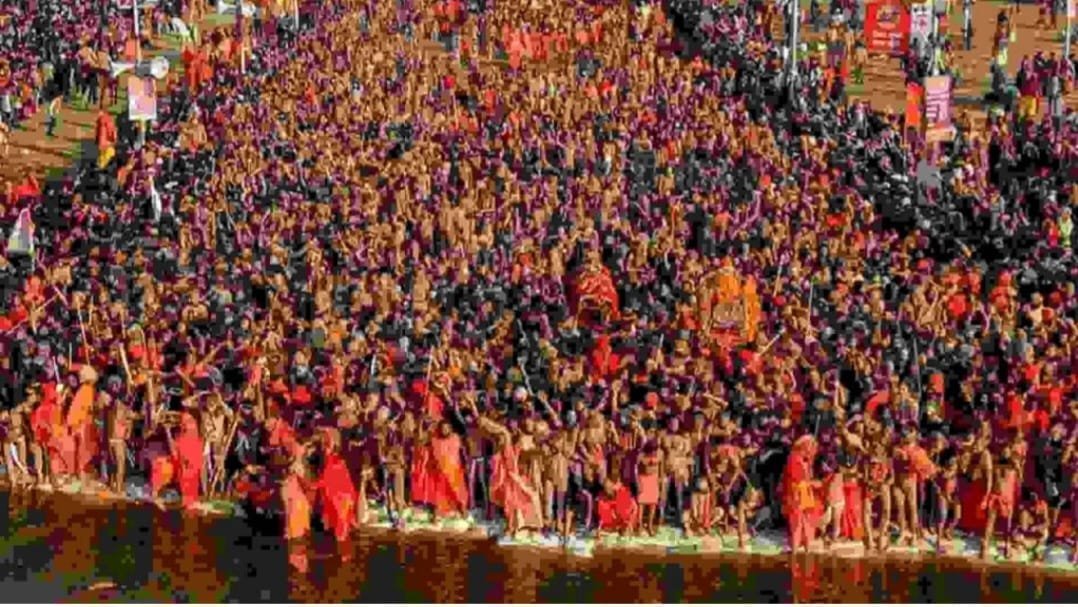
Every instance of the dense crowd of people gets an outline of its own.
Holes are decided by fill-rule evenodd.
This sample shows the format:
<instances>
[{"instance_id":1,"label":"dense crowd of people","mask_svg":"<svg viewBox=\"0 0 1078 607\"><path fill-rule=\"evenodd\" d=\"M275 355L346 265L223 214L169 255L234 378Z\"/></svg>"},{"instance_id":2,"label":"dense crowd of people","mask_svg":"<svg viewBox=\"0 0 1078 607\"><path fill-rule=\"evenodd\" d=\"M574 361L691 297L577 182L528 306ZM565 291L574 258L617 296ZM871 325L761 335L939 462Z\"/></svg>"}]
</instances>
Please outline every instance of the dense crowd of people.
<instances>
[{"instance_id":1,"label":"dense crowd of people","mask_svg":"<svg viewBox=\"0 0 1078 607\"><path fill-rule=\"evenodd\" d=\"M761 529L784 524L794 551L815 541L861 540L872 551L964 530L1009 547L1044 554L1049 543L1074 543L1078 509L1076 297L1072 208L1078 200L1078 124L1072 111L959 116L955 141L932 147L901 116L845 100L852 41L835 57L805 54L793 97L781 66L782 10L769 1L567 2L352 1L303 4L298 26L281 10L214 31L184 51L185 71L159 99L159 118L145 134L102 111L96 127L99 157L62 182L8 192L3 215L16 243L3 262L0 376L6 469L14 486L106 483L121 493L134 467L147 475L154 500L175 486L185 507L224 493L262 511L281 510L287 539L308 536L313 513L342 542L382 503L400 525L406 509L423 505L439 518L474 512L506 520L508 534L532 528L568 536L582 529L648 535L667 523L694 535L734 534L742 544Z\"/></svg>"}]
</instances>

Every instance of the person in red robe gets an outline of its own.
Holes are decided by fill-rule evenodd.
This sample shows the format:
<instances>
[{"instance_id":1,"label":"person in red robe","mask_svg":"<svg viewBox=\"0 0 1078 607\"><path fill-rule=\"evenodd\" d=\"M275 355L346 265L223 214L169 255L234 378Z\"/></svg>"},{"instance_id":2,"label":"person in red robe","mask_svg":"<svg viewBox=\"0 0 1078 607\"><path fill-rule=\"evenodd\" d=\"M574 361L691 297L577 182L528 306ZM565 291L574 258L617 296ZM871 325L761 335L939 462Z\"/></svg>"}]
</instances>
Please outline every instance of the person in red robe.
<instances>
[{"instance_id":1,"label":"person in red robe","mask_svg":"<svg viewBox=\"0 0 1078 607\"><path fill-rule=\"evenodd\" d=\"M414 505L427 505L431 503L430 481L431 477L431 451L428 431L425 425L419 432L412 450L410 473L409 493L411 501Z\"/></svg>"},{"instance_id":2,"label":"person in red robe","mask_svg":"<svg viewBox=\"0 0 1078 607\"><path fill-rule=\"evenodd\" d=\"M427 381L422 379L417 379L412 383L411 388L417 399L420 401L424 415L436 421L441 421L444 417L445 402L430 387Z\"/></svg>"},{"instance_id":3,"label":"person in red robe","mask_svg":"<svg viewBox=\"0 0 1078 607\"><path fill-rule=\"evenodd\" d=\"M596 507L599 531L623 533L632 533L635 529L639 507L629 487L619 482L608 479L604 484L604 493L597 501Z\"/></svg>"},{"instance_id":4,"label":"person in red robe","mask_svg":"<svg viewBox=\"0 0 1078 607\"><path fill-rule=\"evenodd\" d=\"M323 428L322 433L322 446L324 453L324 465L317 486L317 490L323 524L339 543L347 541L355 518L353 512L355 505L355 486L347 466L340 454L340 433L334 428Z\"/></svg>"},{"instance_id":5,"label":"person in red robe","mask_svg":"<svg viewBox=\"0 0 1078 607\"><path fill-rule=\"evenodd\" d=\"M118 132L113 117L107 112L101 109L98 113L95 125L95 136L98 152L98 169L104 169L115 155L115 144L118 138Z\"/></svg>"},{"instance_id":6,"label":"person in red robe","mask_svg":"<svg viewBox=\"0 0 1078 607\"><path fill-rule=\"evenodd\" d=\"M597 338L595 347L589 355L589 359L591 375L594 381L605 380L610 380L619 370L621 361L619 356L613 352L609 335L602 335Z\"/></svg>"},{"instance_id":7,"label":"person in red robe","mask_svg":"<svg viewBox=\"0 0 1078 607\"><path fill-rule=\"evenodd\" d=\"M841 519L841 536L846 539L860 541L864 538L863 492L856 465L852 462L846 462L851 465L842 464L843 480L843 490L845 506Z\"/></svg>"},{"instance_id":8,"label":"person in red robe","mask_svg":"<svg viewBox=\"0 0 1078 607\"><path fill-rule=\"evenodd\" d=\"M817 518L816 514L817 504L813 483L813 466L817 445L815 438L810 435L804 435L795 441L786 464L782 482L782 501L783 513L787 521L789 537L790 550L795 551L800 547L806 550L815 537Z\"/></svg>"},{"instance_id":9,"label":"person in red robe","mask_svg":"<svg viewBox=\"0 0 1078 607\"><path fill-rule=\"evenodd\" d=\"M46 478L55 479L56 475L68 473L63 458L59 456L59 439L65 432L62 407L58 398L55 384L49 382L42 386L41 400L31 414L30 423L33 439L31 447L37 481L42 484Z\"/></svg>"},{"instance_id":10,"label":"person in red robe","mask_svg":"<svg viewBox=\"0 0 1078 607\"><path fill-rule=\"evenodd\" d=\"M204 444L199 432L198 422L192 414L184 412L180 417L180 434L174 438L171 430L166 427L165 435L168 443L169 452L165 455L159 455L152 460L150 474L151 492L159 508L164 506L158 497L162 489L174 484L179 488L182 506L189 509L197 503L199 496L204 453Z\"/></svg>"},{"instance_id":11,"label":"person in red robe","mask_svg":"<svg viewBox=\"0 0 1078 607\"><path fill-rule=\"evenodd\" d=\"M186 508L193 506L198 500L200 492L201 473L203 465L204 451L204 443L200 435L198 423L194 416L189 413L185 413L181 415L180 426L180 435L173 440L171 432L167 432L175 470L175 479L178 485L181 497L182 505Z\"/></svg>"},{"instance_id":12,"label":"person in red robe","mask_svg":"<svg viewBox=\"0 0 1078 607\"><path fill-rule=\"evenodd\" d=\"M468 491L461 457L462 443L460 436L454 433L449 423L443 420L439 425L436 433L431 437L429 466L430 470L428 493L435 517L441 517L465 512L468 504Z\"/></svg>"},{"instance_id":13,"label":"person in red robe","mask_svg":"<svg viewBox=\"0 0 1078 607\"><path fill-rule=\"evenodd\" d=\"M587 269L583 271L576 283L574 291L574 307L577 314L585 310L600 310L608 320L615 321L620 318L620 299L610 271L597 260L593 260Z\"/></svg>"}]
</instances>

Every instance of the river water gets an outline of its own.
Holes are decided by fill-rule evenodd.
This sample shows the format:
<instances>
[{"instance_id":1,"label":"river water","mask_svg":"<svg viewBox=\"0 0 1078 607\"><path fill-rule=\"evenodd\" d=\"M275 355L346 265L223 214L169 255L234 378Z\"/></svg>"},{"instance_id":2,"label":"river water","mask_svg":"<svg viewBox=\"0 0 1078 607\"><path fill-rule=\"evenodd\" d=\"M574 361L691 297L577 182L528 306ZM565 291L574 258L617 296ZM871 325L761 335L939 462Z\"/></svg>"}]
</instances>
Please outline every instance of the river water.
<instances>
[{"instance_id":1,"label":"river water","mask_svg":"<svg viewBox=\"0 0 1078 607\"><path fill-rule=\"evenodd\" d=\"M242 520L197 518L135 504L89 505L68 496L2 492L0 502L0 600L24 602L109 601L208 602L236 601L481 602L830 602L1065 602L1078 596L1078 577L1056 576L1030 569L982 567L962 562L884 559L843 560L836 557L780 557L601 555L585 559L527 549L499 548L486 541L385 532L358 538L347 548L352 560L342 563L333 541L318 534L303 551L309 562L303 574L289 567L289 550L280 538L258 532Z\"/></svg>"}]
</instances>

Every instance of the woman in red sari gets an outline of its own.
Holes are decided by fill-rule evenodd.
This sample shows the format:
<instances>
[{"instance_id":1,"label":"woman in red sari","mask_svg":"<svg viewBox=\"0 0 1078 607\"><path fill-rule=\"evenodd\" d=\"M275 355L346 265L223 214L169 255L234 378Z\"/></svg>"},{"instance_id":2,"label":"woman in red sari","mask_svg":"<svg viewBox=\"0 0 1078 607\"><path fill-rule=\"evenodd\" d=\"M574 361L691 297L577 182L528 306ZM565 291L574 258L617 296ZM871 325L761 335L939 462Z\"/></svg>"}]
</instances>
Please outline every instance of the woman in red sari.
<instances>
[{"instance_id":1,"label":"woman in red sari","mask_svg":"<svg viewBox=\"0 0 1078 607\"><path fill-rule=\"evenodd\" d=\"M792 552L800 547L807 551L808 547L815 537L817 518L817 501L814 493L812 468L817 446L815 438L810 435L803 435L794 443L784 471L782 487L782 499L783 513L787 520L790 548Z\"/></svg>"},{"instance_id":2,"label":"woman in red sari","mask_svg":"<svg viewBox=\"0 0 1078 607\"><path fill-rule=\"evenodd\" d=\"M461 439L452 429L448 422L444 421L438 425L438 431L430 438L428 494L435 518L466 512L468 499L467 485L461 460Z\"/></svg>"}]
</instances>

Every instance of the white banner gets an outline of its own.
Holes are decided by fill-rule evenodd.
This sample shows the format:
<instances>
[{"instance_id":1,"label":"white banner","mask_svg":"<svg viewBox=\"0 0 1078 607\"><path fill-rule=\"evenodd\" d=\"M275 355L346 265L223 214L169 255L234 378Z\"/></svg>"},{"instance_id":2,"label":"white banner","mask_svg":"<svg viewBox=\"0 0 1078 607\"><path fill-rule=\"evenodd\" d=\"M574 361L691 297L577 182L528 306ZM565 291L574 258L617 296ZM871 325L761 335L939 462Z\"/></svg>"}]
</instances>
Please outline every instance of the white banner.
<instances>
[{"instance_id":1,"label":"white banner","mask_svg":"<svg viewBox=\"0 0 1078 607\"><path fill-rule=\"evenodd\" d=\"M928 41L932 32L933 6L933 2L911 3L910 10L910 48L917 48L921 50L922 55L928 52Z\"/></svg>"},{"instance_id":2,"label":"white banner","mask_svg":"<svg viewBox=\"0 0 1078 607\"><path fill-rule=\"evenodd\" d=\"M148 78L131 77L128 81L128 103L129 117L133 122L142 120L155 121L157 117L156 82L152 77Z\"/></svg>"}]
</instances>

